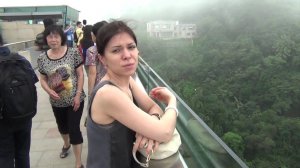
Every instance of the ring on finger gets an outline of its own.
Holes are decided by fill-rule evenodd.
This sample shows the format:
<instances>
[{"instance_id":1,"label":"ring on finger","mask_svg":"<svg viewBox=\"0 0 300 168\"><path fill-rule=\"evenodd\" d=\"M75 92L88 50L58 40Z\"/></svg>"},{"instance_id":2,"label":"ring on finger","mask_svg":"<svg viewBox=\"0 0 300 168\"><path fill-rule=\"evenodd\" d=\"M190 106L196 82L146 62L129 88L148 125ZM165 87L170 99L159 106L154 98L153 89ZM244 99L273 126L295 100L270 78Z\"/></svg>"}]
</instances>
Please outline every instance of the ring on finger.
<instances>
[{"instance_id":1,"label":"ring on finger","mask_svg":"<svg viewBox=\"0 0 300 168\"><path fill-rule=\"evenodd\" d=\"M148 143L145 143L143 147L143 148L147 148L148 147Z\"/></svg>"}]
</instances>

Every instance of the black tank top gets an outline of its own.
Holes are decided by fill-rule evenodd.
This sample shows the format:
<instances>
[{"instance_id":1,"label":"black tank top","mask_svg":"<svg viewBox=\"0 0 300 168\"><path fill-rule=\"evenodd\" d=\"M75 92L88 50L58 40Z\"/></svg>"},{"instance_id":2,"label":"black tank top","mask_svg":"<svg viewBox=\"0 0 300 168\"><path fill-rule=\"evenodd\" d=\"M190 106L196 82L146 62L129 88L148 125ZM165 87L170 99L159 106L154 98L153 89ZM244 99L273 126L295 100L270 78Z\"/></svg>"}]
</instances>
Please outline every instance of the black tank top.
<instances>
[{"instance_id":1,"label":"black tank top","mask_svg":"<svg viewBox=\"0 0 300 168\"><path fill-rule=\"evenodd\" d=\"M94 89L91 95L89 105L89 109L87 119L87 129L88 149L87 164L87 168L128 168L137 167L132 155L133 142L135 141L135 132L134 132L116 120L109 124L105 125L101 125L94 122L91 117L91 105L93 101L95 94L99 88L107 84L115 85L109 81L103 81L98 84Z\"/></svg>"}]
</instances>

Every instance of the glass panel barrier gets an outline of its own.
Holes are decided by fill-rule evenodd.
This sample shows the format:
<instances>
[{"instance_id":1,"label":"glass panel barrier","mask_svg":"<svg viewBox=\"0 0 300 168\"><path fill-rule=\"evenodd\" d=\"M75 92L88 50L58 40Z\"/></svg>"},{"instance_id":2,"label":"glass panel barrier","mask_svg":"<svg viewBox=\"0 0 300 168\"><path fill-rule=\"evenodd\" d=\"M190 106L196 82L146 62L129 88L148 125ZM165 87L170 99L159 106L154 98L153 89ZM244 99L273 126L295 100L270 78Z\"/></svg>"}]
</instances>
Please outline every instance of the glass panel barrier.
<instances>
[{"instance_id":1,"label":"glass panel barrier","mask_svg":"<svg viewBox=\"0 0 300 168\"><path fill-rule=\"evenodd\" d=\"M177 107L180 112L179 116L177 120L177 128L180 133L182 141L182 147L180 148L180 152L186 163L188 167L195 168L209 168L220 167L236 168L240 167L247 168L248 166L226 145L205 123L182 99L178 96L142 58L140 58L138 67L137 74L140 80L148 93L153 88L157 86L164 86L169 88L176 96L178 101L177 103ZM159 104L162 108L166 107L160 103Z\"/></svg>"}]
</instances>

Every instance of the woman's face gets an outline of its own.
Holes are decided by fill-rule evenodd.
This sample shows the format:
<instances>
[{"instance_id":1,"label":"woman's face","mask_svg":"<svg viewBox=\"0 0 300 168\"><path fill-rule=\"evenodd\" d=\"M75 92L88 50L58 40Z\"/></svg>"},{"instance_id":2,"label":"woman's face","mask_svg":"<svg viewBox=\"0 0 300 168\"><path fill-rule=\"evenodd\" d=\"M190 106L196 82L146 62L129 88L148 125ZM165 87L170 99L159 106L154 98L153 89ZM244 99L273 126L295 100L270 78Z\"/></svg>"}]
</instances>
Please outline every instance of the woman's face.
<instances>
[{"instance_id":1,"label":"woman's face","mask_svg":"<svg viewBox=\"0 0 300 168\"><path fill-rule=\"evenodd\" d=\"M106 66L107 70L112 72L118 74L118 75L129 76L135 73L137 67L138 61L138 50L136 44L133 39L129 34L125 32L122 32L112 37L105 48L104 55L101 59L102 63Z\"/></svg>"},{"instance_id":2,"label":"woman's face","mask_svg":"<svg viewBox=\"0 0 300 168\"><path fill-rule=\"evenodd\" d=\"M50 33L46 38L48 46L52 49L58 48L61 47L61 43L62 41L61 36L57 33Z\"/></svg>"}]
</instances>

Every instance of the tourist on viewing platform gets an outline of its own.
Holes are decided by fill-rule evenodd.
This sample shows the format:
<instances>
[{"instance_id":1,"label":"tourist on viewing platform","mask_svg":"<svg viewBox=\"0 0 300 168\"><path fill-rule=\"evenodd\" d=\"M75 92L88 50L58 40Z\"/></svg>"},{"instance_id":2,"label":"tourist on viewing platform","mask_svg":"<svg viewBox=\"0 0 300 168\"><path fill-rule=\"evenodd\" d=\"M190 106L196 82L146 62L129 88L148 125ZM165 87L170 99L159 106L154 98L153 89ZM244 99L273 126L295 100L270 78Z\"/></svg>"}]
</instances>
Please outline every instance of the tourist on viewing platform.
<instances>
[{"instance_id":1,"label":"tourist on viewing platform","mask_svg":"<svg viewBox=\"0 0 300 168\"><path fill-rule=\"evenodd\" d=\"M42 87L49 95L52 108L60 134L61 134L64 143L60 154L60 158L64 158L68 156L69 150L72 144L76 162L76 168L83 168L81 158L83 138L80 129L80 122L84 106L84 102L85 94L83 89L84 81L83 70L82 66L83 62L82 58L76 48L68 48L66 45L66 37L61 27L54 25L47 27L44 33L44 37L50 48L47 52L41 54L38 58L38 69L40 73L40 82Z\"/></svg>"},{"instance_id":2,"label":"tourist on viewing platform","mask_svg":"<svg viewBox=\"0 0 300 168\"><path fill-rule=\"evenodd\" d=\"M46 51L50 48L49 47L43 39L45 38L43 38L44 36L42 31L41 33L37 34L35 41L35 45L37 46L37 50L40 51ZM54 21L50 18L45 18L43 21L44 27L45 29L49 26L54 24Z\"/></svg>"},{"instance_id":3,"label":"tourist on viewing platform","mask_svg":"<svg viewBox=\"0 0 300 168\"><path fill-rule=\"evenodd\" d=\"M96 45L96 37L98 30L102 27L108 23L106 21L102 21L94 24L92 28L91 36L94 43L94 45L88 48L87 52L86 53L86 61L85 63L87 67L88 65L88 95L90 95L92 90L94 87L100 80L105 74L106 72L104 65L99 61L98 53Z\"/></svg>"},{"instance_id":4,"label":"tourist on viewing platform","mask_svg":"<svg viewBox=\"0 0 300 168\"><path fill-rule=\"evenodd\" d=\"M73 47L74 39L74 30L72 26L69 25L71 24L66 24L66 29L65 27L64 33L66 34L67 40L66 42L68 47Z\"/></svg>"},{"instance_id":5,"label":"tourist on viewing platform","mask_svg":"<svg viewBox=\"0 0 300 168\"><path fill-rule=\"evenodd\" d=\"M91 36L92 29L92 25L86 25L83 32L83 37L80 41L80 47L79 47L82 51L83 62L85 63L86 59L86 52L88 48L94 45L94 43ZM88 65L87 67L84 63L84 67L87 74L88 76Z\"/></svg>"},{"instance_id":6,"label":"tourist on viewing platform","mask_svg":"<svg viewBox=\"0 0 300 168\"><path fill-rule=\"evenodd\" d=\"M74 37L76 45L77 46L81 45L80 44L80 41L83 37L82 23L79 21L77 21L76 26L76 28L74 36L76 35L76 37Z\"/></svg>"},{"instance_id":7,"label":"tourist on viewing platform","mask_svg":"<svg viewBox=\"0 0 300 168\"><path fill-rule=\"evenodd\" d=\"M167 142L172 139L178 113L176 106L176 98L166 87L159 87L152 89L150 93L151 97L166 104L165 112L159 107L131 77L136 71L138 63L139 52L137 48L137 41L134 33L123 21L112 21L98 30L96 42L98 52L100 55L100 61L106 66L107 72L96 86L91 94L87 122L88 153L87 164L87 168L128 168L139 167L132 156L132 151L133 147L146 148L148 153L158 148L160 142ZM173 167L182 167L179 157L177 152Z\"/></svg>"},{"instance_id":8,"label":"tourist on viewing platform","mask_svg":"<svg viewBox=\"0 0 300 168\"><path fill-rule=\"evenodd\" d=\"M85 19L84 18L82 22L83 26L82 29L84 32L84 29L87 24L87 20Z\"/></svg>"},{"instance_id":9,"label":"tourist on viewing platform","mask_svg":"<svg viewBox=\"0 0 300 168\"><path fill-rule=\"evenodd\" d=\"M16 53L12 53L7 46L3 46L4 42L1 33L0 35L0 70L1 74L0 81L1 88L0 89L0 168L30 168L30 151L31 139L32 117L35 116L37 108L37 94L35 84L39 81L29 61L24 57Z\"/></svg>"}]
</instances>

